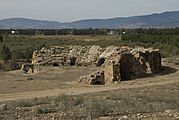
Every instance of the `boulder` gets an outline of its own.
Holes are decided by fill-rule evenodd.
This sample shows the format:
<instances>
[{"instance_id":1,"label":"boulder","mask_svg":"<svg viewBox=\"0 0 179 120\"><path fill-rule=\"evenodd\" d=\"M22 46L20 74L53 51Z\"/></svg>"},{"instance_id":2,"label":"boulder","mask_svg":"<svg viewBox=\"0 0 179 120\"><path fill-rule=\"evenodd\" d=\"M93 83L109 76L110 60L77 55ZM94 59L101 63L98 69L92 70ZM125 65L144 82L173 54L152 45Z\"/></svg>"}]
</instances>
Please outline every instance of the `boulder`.
<instances>
[{"instance_id":1,"label":"boulder","mask_svg":"<svg viewBox=\"0 0 179 120\"><path fill-rule=\"evenodd\" d=\"M93 45L89 50L89 53L87 58L87 62L92 63L94 63L96 61L100 54L102 49L101 47L97 45Z\"/></svg>"},{"instance_id":2,"label":"boulder","mask_svg":"<svg viewBox=\"0 0 179 120\"><path fill-rule=\"evenodd\" d=\"M26 63L28 64L23 64L21 68L21 70L25 73L33 73L34 67L34 65L32 64L30 64Z\"/></svg>"},{"instance_id":3,"label":"boulder","mask_svg":"<svg viewBox=\"0 0 179 120\"><path fill-rule=\"evenodd\" d=\"M109 47L105 49L105 51L100 54L99 58L105 58L106 59L110 57L114 54L119 54L120 53L120 49L118 47L114 46L109 46Z\"/></svg>"}]
</instances>

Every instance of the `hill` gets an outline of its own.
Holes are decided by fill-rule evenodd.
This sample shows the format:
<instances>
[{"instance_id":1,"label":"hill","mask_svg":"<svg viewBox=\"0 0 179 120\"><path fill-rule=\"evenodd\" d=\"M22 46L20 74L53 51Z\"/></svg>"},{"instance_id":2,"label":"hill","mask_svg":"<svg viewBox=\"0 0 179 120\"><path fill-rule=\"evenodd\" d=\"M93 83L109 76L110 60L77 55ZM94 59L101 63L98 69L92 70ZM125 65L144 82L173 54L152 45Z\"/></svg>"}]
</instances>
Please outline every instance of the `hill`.
<instances>
[{"instance_id":1,"label":"hill","mask_svg":"<svg viewBox=\"0 0 179 120\"><path fill-rule=\"evenodd\" d=\"M1 29L5 28L24 29L52 29L71 28L90 28L88 27L95 28L139 28L158 27L162 28L171 27L179 27L179 11L173 11L171 12L157 13L149 15L138 16L126 17L122 17L107 19L92 19L82 20L71 22L66 22L64 23L56 21L36 20L32 19L20 18L16 18L4 19L0 20L0 27Z\"/></svg>"}]
</instances>

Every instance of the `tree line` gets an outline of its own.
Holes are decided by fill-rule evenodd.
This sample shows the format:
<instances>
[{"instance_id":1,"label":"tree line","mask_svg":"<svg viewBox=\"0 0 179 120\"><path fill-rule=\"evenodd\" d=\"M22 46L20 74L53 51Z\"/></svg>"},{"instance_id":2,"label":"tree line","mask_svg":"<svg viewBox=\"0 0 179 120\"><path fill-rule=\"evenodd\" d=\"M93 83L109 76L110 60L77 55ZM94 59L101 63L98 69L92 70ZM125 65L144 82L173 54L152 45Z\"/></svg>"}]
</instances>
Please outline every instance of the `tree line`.
<instances>
[{"instance_id":1,"label":"tree line","mask_svg":"<svg viewBox=\"0 0 179 120\"><path fill-rule=\"evenodd\" d=\"M0 60L3 60L3 65L1 62L0 67L0 69L5 70L12 70L19 69L18 63L17 63L15 54L12 54L11 50L10 49L7 45L4 44L4 40L2 35L0 35L0 45L1 43L0 48Z\"/></svg>"},{"instance_id":2,"label":"tree line","mask_svg":"<svg viewBox=\"0 0 179 120\"><path fill-rule=\"evenodd\" d=\"M124 34L129 34L146 35L179 35L179 28L168 28L163 29L151 28L147 28L129 29L109 29L105 28L97 29L88 28L86 29L0 29L0 34L12 34L12 31L14 31L13 35L14 34L23 35L36 35L40 34L45 35L102 35L115 34L120 35L126 33Z\"/></svg>"}]
</instances>

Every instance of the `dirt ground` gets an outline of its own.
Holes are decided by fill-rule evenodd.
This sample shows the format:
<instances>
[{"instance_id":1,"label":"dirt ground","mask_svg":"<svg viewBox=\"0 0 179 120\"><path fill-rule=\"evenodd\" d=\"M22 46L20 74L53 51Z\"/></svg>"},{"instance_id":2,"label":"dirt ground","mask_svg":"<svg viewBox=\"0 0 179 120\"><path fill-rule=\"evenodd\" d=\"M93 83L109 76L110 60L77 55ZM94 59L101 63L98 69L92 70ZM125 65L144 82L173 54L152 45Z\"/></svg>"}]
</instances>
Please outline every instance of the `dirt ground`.
<instances>
[{"instance_id":1,"label":"dirt ground","mask_svg":"<svg viewBox=\"0 0 179 120\"><path fill-rule=\"evenodd\" d=\"M8 94L25 92L36 91L52 90L57 89L63 89L76 88L84 86L83 84L77 84L78 80L79 77L82 76L87 75L100 69L99 67L75 67L71 66L69 67L46 67L40 68L39 73L35 74L30 74L22 73L20 70L8 72L0 72L1 76L0 77L0 96L3 94Z\"/></svg>"},{"instance_id":2,"label":"dirt ground","mask_svg":"<svg viewBox=\"0 0 179 120\"><path fill-rule=\"evenodd\" d=\"M176 85L179 81L179 74L178 67L172 64L169 64L163 63L164 67L162 72L156 75L153 75L149 77L145 78L137 79L129 81L122 82L115 84L108 84L100 86L93 86L89 85L81 84L78 83L78 78L81 76L85 76L102 68L98 67L70 67L72 66L66 67L45 67L41 68L39 73L33 74L29 74L21 73L21 71L3 72L0 73L1 74L0 79L0 102L8 100L24 99L37 97L35 98L37 98L49 96L57 96L61 94L75 95L80 94L91 93L103 91L107 91L119 89L124 89L143 87L147 86L166 85L170 83L176 83Z\"/></svg>"},{"instance_id":3,"label":"dirt ground","mask_svg":"<svg viewBox=\"0 0 179 120\"><path fill-rule=\"evenodd\" d=\"M178 120L179 116L178 109L179 111L179 70L178 72L179 66L172 63L163 63L163 69L161 73L144 78L137 79L129 81L125 81L114 84L98 85L91 86L77 83L77 80L80 76L87 75L90 73L100 69L99 67L62 67L58 68L50 67L44 67L39 73L35 74L25 74L18 71L6 72L1 72L0 81L0 103L14 100L33 99L38 99L48 97L61 96L59 95L80 96L84 99L86 106L75 107L75 111L78 111L79 115L85 118L90 109L86 108L91 102L92 99L96 99L99 101L110 101L110 104L114 104L113 109L113 113L107 115L115 119L126 120L124 119L133 120L137 120L141 119L148 120L167 120L171 119ZM9 109L0 113L0 118L5 119L11 119L15 118L24 119L64 119L59 116L59 114L64 114L61 111L60 106L56 105L52 105L53 99L49 104L55 111L55 112L44 114L37 114L39 109L39 105L28 108L21 108L17 107L13 109L9 108ZM80 115L83 113L77 110L83 109L85 115ZM77 113L73 113L70 118L77 119L77 118L73 116ZM40 107L48 105L43 103ZM95 117L95 113L93 110L92 112ZM69 110L73 110L71 106ZM98 109L97 111L101 110L102 108ZM107 105L105 102L103 105ZM123 102L120 104L118 103Z\"/></svg>"}]
</instances>

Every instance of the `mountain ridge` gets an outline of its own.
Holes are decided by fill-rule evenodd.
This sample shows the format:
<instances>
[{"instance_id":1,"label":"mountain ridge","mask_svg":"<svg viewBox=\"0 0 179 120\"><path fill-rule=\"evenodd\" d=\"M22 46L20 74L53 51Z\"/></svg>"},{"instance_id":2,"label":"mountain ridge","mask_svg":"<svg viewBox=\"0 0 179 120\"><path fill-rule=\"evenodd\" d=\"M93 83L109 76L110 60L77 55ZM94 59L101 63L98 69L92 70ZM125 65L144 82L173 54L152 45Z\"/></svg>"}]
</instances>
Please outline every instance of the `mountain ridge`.
<instances>
[{"instance_id":1,"label":"mountain ridge","mask_svg":"<svg viewBox=\"0 0 179 120\"><path fill-rule=\"evenodd\" d=\"M87 19L71 22L62 22L46 20L39 20L27 18L14 18L4 19L0 20L0 29L53 29L72 28L90 28L88 27L95 28L147 28L151 27L160 28L175 27L179 27L179 11L169 11L171 12L156 13L148 15L137 16L125 17L120 17L104 19Z\"/></svg>"}]
</instances>

